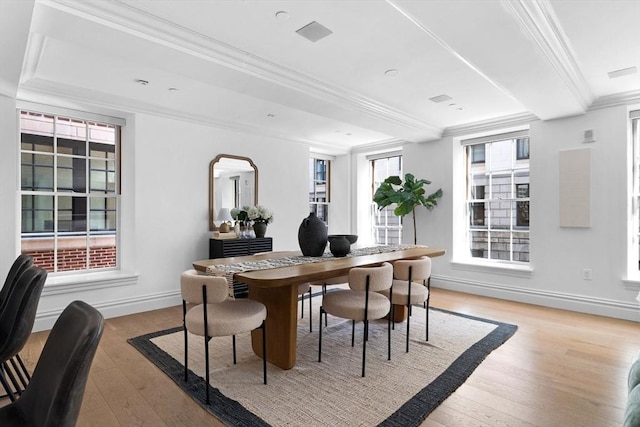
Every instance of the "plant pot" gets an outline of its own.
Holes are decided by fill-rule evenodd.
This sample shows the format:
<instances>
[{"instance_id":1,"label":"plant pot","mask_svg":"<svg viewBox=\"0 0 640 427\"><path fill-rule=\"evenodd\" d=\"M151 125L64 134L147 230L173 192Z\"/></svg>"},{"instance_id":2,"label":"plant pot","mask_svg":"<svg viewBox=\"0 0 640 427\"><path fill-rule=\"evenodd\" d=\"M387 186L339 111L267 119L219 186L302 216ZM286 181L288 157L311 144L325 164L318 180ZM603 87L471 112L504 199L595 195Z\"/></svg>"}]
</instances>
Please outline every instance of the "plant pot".
<instances>
[{"instance_id":1,"label":"plant pot","mask_svg":"<svg viewBox=\"0 0 640 427\"><path fill-rule=\"evenodd\" d=\"M253 224L253 229L255 233L256 238L261 238L265 237L265 235L267 228L267 224L262 222L257 222Z\"/></svg>"}]
</instances>

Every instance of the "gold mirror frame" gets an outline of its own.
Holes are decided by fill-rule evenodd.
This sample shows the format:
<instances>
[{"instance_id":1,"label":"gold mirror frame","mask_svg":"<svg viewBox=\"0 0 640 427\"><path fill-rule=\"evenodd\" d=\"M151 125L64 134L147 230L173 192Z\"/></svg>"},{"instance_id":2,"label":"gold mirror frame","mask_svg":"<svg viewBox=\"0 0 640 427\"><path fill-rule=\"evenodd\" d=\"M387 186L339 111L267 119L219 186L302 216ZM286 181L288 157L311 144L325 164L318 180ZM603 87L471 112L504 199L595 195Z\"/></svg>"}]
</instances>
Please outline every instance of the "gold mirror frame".
<instances>
[{"instance_id":1,"label":"gold mirror frame","mask_svg":"<svg viewBox=\"0 0 640 427\"><path fill-rule=\"evenodd\" d=\"M254 162L250 158L246 157L226 154L220 154L211 161L209 167L209 227L210 231L218 231L219 227L215 226L215 183L214 168L216 163L225 158L248 162L254 171L254 198L253 205L258 205L258 169Z\"/></svg>"}]
</instances>

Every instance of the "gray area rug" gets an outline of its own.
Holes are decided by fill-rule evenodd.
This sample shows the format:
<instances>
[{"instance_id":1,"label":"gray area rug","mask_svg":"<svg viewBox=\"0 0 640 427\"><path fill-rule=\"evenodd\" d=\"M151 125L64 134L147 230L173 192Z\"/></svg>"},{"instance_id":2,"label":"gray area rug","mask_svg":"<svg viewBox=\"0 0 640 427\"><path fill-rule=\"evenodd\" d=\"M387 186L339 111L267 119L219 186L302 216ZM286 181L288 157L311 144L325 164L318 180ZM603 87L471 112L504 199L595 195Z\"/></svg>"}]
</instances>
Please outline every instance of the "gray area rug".
<instances>
[{"instance_id":1,"label":"gray area rug","mask_svg":"<svg viewBox=\"0 0 640 427\"><path fill-rule=\"evenodd\" d=\"M318 340L318 308L321 298L314 297L314 333L309 333L308 314L308 300L305 300L305 317L298 322L298 349L296 366L290 370L283 370L268 364L268 385L262 384L262 361L251 351L249 334L238 336L238 364L232 364L231 338L215 338L210 341L211 372L210 405L205 404L204 359L203 338L189 334L189 380L184 382L184 338L182 326L133 338L128 341L173 380L198 403L226 424L234 426L418 426L442 402L462 384L482 361L516 332L517 326L432 308L429 321L430 341L425 341L425 310L421 307L412 307L410 353L405 353L406 323L399 323L392 332L392 360L387 360L387 321L372 322L367 347L367 376L361 378L362 325L356 325L356 345L351 347L351 322L329 316L329 326L323 330L323 356L321 364L317 362Z\"/></svg>"}]
</instances>

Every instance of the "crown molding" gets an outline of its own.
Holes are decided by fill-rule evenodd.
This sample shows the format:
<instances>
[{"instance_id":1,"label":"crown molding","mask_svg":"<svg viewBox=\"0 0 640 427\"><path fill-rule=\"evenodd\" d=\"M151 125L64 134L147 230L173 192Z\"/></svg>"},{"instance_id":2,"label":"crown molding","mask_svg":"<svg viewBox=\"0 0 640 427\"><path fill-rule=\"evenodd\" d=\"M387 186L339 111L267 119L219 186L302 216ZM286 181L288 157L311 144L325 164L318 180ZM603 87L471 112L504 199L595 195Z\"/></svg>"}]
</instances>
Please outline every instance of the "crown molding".
<instances>
[{"instance_id":1,"label":"crown molding","mask_svg":"<svg viewBox=\"0 0 640 427\"><path fill-rule=\"evenodd\" d=\"M506 10L510 11L524 29L536 43L574 96L585 112L590 104L594 101L595 97L582 73L560 24L551 5L548 0L501 0Z\"/></svg>"},{"instance_id":2,"label":"crown molding","mask_svg":"<svg viewBox=\"0 0 640 427\"><path fill-rule=\"evenodd\" d=\"M135 7L135 3L124 2L120 0L87 2L75 0L42 0L42 4L62 11L184 53L284 87L323 101L342 105L346 108L358 111L371 117L404 127L439 136L442 128L419 119L402 111L380 103L368 97L295 71L224 43Z\"/></svg>"},{"instance_id":3,"label":"crown molding","mask_svg":"<svg viewBox=\"0 0 640 427\"><path fill-rule=\"evenodd\" d=\"M475 122L446 128L444 132L443 137L467 136L473 134L480 134L508 128L522 127L530 125L532 122L540 120L538 117L530 113L521 113Z\"/></svg>"},{"instance_id":4,"label":"crown molding","mask_svg":"<svg viewBox=\"0 0 640 427\"><path fill-rule=\"evenodd\" d=\"M597 99L590 106L588 110L589 111L618 106L623 105L631 105L640 103L640 90L633 90L635 91L630 91L612 95L604 96Z\"/></svg>"},{"instance_id":5,"label":"crown molding","mask_svg":"<svg viewBox=\"0 0 640 427\"><path fill-rule=\"evenodd\" d=\"M397 150L402 148L408 142L405 140L393 138L387 140L374 142L372 143L359 145L351 149L349 153L356 154L368 154L374 152L381 152Z\"/></svg>"},{"instance_id":6,"label":"crown molding","mask_svg":"<svg viewBox=\"0 0 640 427\"><path fill-rule=\"evenodd\" d=\"M338 143L333 143L305 138L293 138L286 134L274 129L256 126L246 123L216 119L212 117L170 109L147 103L128 99L124 102L121 98L116 96L106 97L104 93L96 93L95 97L83 90L79 90L72 86L66 86L41 79L35 79L26 84L22 85L16 99L20 101L37 103L79 110L92 106L115 116L117 112L131 114L147 114L174 120L212 127L224 130L254 135L262 138L267 137L279 140L303 144L323 150L328 153L347 154L351 148Z\"/></svg>"}]
</instances>

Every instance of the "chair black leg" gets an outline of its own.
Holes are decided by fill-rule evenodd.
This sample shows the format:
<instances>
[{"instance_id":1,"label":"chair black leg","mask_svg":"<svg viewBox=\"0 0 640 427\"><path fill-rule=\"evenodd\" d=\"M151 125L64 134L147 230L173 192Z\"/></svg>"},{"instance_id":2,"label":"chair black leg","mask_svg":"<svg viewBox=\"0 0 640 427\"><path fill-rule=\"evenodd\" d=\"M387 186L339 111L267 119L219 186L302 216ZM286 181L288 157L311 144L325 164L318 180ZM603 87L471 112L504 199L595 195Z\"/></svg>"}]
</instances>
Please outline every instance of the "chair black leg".
<instances>
[{"instance_id":1,"label":"chair black leg","mask_svg":"<svg viewBox=\"0 0 640 427\"><path fill-rule=\"evenodd\" d=\"M237 364L236 353L236 337L234 334L232 337L233 359L233 363L234 365Z\"/></svg>"},{"instance_id":2,"label":"chair black leg","mask_svg":"<svg viewBox=\"0 0 640 427\"><path fill-rule=\"evenodd\" d=\"M406 341L406 351L408 354L409 350L409 342L410 324L410 316L408 316L407 318L407 322ZM409 303L407 306L407 307L410 313L410 311L411 307Z\"/></svg>"},{"instance_id":3,"label":"chair black leg","mask_svg":"<svg viewBox=\"0 0 640 427\"><path fill-rule=\"evenodd\" d=\"M23 375L21 369L20 369L15 357L9 360L9 361L21 385L19 392L20 395L24 390L26 390L27 385L27 381L25 377Z\"/></svg>"},{"instance_id":4,"label":"chair black leg","mask_svg":"<svg viewBox=\"0 0 640 427\"><path fill-rule=\"evenodd\" d=\"M323 313L326 313L321 305L320 309L319 320L319 337L318 358L318 362L321 362L322 346L322 321Z\"/></svg>"},{"instance_id":5,"label":"chair black leg","mask_svg":"<svg viewBox=\"0 0 640 427\"><path fill-rule=\"evenodd\" d=\"M388 316L388 360L391 360L391 323L392 325L391 318L392 316Z\"/></svg>"},{"instance_id":6,"label":"chair black leg","mask_svg":"<svg viewBox=\"0 0 640 427\"><path fill-rule=\"evenodd\" d=\"M362 369L362 377L365 377L365 373L366 353L366 346L368 331L368 321L369 320L365 319L364 324L363 344L363 348Z\"/></svg>"},{"instance_id":7,"label":"chair black leg","mask_svg":"<svg viewBox=\"0 0 640 427\"><path fill-rule=\"evenodd\" d=\"M352 320L352 337L351 346L354 347L354 342L355 342L354 338L355 332L355 320Z\"/></svg>"},{"instance_id":8,"label":"chair black leg","mask_svg":"<svg viewBox=\"0 0 640 427\"><path fill-rule=\"evenodd\" d=\"M310 287L309 294L309 331L312 332L312 290Z\"/></svg>"},{"instance_id":9,"label":"chair black leg","mask_svg":"<svg viewBox=\"0 0 640 427\"><path fill-rule=\"evenodd\" d=\"M205 365L206 373L205 371L206 381L206 403L208 406L210 399L209 393L210 381L210 370L209 353L209 349L208 340L206 336L206 334L204 338L205 352Z\"/></svg>"},{"instance_id":10,"label":"chair black leg","mask_svg":"<svg viewBox=\"0 0 640 427\"><path fill-rule=\"evenodd\" d=\"M266 324L264 320L263 321L261 326L262 330L262 341L263 363L263 382L266 386L267 382L267 358L266 337ZM311 318L311 313L310 316Z\"/></svg>"},{"instance_id":11,"label":"chair black leg","mask_svg":"<svg viewBox=\"0 0 640 427\"><path fill-rule=\"evenodd\" d=\"M14 402L16 399L14 395L10 386L6 380L5 372L6 372L5 364L4 363L0 364L0 382L5 390L7 394L3 397L9 396L11 402Z\"/></svg>"},{"instance_id":12,"label":"chair black leg","mask_svg":"<svg viewBox=\"0 0 640 427\"><path fill-rule=\"evenodd\" d=\"M5 372L14 388L15 392L15 394L19 396L21 395L23 391L20 386L18 382L18 380L6 362L3 363L3 364L5 371ZM15 366L13 366L14 370L15 372Z\"/></svg>"},{"instance_id":13,"label":"chair black leg","mask_svg":"<svg viewBox=\"0 0 640 427\"><path fill-rule=\"evenodd\" d=\"M305 293L301 294L301 300L300 298L301 304L301 317L299 318L303 319L304 317L304 305Z\"/></svg>"},{"instance_id":14,"label":"chair black leg","mask_svg":"<svg viewBox=\"0 0 640 427\"><path fill-rule=\"evenodd\" d=\"M183 300L183 319L184 341L184 379L186 383L188 380L188 333L186 325L186 315L187 307L186 302L187 301Z\"/></svg>"},{"instance_id":15,"label":"chair black leg","mask_svg":"<svg viewBox=\"0 0 640 427\"><path fill-rule=\"evenodd\" d=\"M425 323L426 335L426 339L424 340L428 341L429 339L429 307L428 300L429 302L428 298L425 302L426 302L426 310L425 319L426 317Z\"/></svg>"},{"instance_id":16,"label":"chair black leg","mask_svg":"<svg viewBox=\"0 0 640 427\"><path fill-rule=\"evenodd\" d=\"M327 290L327 286L328 285L324 284L322 286L322 291L323 297L326 294ZM328 325L327 316L328 318L326 311L325 314L325 327L329 326Z\"/></svg>"},{"instance_id":17,"label":"chair black leg","mask_svg":"<svg viewBox=\"0 0 640 427\"><path fill-rule=\"evenodd\" d=\"M28 381L32 380L28 371L19 354L16 355L16 360L17 360L27 380Z\"/></svg>"}]
</instances>

